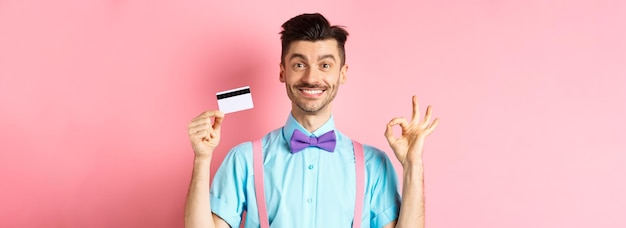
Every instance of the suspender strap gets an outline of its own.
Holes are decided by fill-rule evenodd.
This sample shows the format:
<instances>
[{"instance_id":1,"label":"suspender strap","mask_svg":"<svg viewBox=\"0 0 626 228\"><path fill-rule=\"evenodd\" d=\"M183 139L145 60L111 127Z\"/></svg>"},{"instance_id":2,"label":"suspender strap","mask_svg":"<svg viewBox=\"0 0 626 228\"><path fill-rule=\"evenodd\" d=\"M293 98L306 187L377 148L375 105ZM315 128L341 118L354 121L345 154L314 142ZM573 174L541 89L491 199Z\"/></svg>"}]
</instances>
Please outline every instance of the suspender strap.
<instances>
[{"instance_id":1,"label":"suspender strap","mask_svg":"<svg viewBox=\"0 0 626 228\"><path fill-rule=\"evenodd\" d=\"M364 154L362 145L358 141L352 140L354 148L355 157L356 185L356 193L354 215L353 228L361 228L361 217L363 205L364 193L365 175Z\"/></svg>"},{"instance_id":2,"label":"suspender strap","mask_svg":"<svg viewBox=\"0 0 626 228\"><path fill-rule=\"evenodd\" d=\"M260 139L253 141L253 163L254 175L255 191L259 217L260 227L263 228L269 228L269 221L267 213L267 209L264 191L264 184L263 153L262 144Z\"/></svg>"},{"instance_id":3,"label":"suspender strap","mask_svg":"<svg viewBox=\"0 0 626 228\"><path fill-rule=\"evenodd\" d=\"M252 142L253 144L253 160L254 178L256 198L258 210L260 226L262 228L269 228L269 221L267 213L267 209L264 191L264 181L263 158L263 153L261 140L259 139ZM361 224L362 212L364 195L365 175L364 154L362 145L358 142L353 140L355 159L356 185L355 203L353 224L352 228L360 228Z\"/></svg>"}]
</instances>

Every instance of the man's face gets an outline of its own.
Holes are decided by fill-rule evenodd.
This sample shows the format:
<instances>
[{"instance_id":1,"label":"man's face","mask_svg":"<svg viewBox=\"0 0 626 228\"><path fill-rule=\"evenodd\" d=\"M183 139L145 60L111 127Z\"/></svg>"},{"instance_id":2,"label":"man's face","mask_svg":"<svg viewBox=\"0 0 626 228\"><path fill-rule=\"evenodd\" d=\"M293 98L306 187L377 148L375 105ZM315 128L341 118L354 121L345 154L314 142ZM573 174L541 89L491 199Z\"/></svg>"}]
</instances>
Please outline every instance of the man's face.
<instances>
[{"instance_id":1,"label":"man's face","mask_svg":"<svg viewBox=\"0 0 626 228\"><path fill-rule=\"evenodd\" d=\"M296 41L292 42L288 51L283 60L284 64L280 64L280 81L285 83L288 96L292 102L292 111L302 112L304 114L317 114L323 112L330 111L330 104L336 95L340 84L345 83L346 79L347 65L342 65L336 40L332 39L318 41Z\"/></svg>"}]
</instances>

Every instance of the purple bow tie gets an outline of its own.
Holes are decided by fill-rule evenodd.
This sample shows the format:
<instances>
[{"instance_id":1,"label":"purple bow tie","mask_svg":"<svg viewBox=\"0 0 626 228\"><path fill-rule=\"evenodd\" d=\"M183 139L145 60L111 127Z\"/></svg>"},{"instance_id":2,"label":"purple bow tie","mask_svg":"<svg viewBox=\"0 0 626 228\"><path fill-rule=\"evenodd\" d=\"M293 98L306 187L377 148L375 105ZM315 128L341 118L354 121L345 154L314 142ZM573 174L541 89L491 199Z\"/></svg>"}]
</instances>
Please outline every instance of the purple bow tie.
<instances>
[{"instance_id":1,"label":"purple bow tie","mask_svg":"<svg viewBox=\"0 0 626 228\"><path fill-rule=\"evenodd\" d=\"M299 152L305 148L310 146L314 146L330 152L334 151L336 144L336 137L333 130L330 131L318 137L313 136L309 137L297 129L295 129L290 140L290 145L291 153L295 153Z\"/></svg>"}]
</instances>

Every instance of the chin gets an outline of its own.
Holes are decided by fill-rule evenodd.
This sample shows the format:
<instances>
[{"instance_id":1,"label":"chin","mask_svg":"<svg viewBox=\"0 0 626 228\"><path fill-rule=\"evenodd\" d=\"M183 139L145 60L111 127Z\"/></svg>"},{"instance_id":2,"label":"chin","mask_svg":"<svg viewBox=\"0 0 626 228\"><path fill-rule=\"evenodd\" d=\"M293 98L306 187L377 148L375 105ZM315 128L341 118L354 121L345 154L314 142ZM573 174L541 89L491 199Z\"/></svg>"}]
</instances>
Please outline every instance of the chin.
<instances>
[{"instance_id":1,"label":"chin","mask_svg":"<svg viewBox=\"0 0 626 228\"><path fill-rule=\"evenodd\" d=\"M316 114L323 111L326 108L327 104L319 105L308 105L300 103L296 103L296 105L300 111L301 110L303 113L312 114Z\"/></svg>"}]
</instances>

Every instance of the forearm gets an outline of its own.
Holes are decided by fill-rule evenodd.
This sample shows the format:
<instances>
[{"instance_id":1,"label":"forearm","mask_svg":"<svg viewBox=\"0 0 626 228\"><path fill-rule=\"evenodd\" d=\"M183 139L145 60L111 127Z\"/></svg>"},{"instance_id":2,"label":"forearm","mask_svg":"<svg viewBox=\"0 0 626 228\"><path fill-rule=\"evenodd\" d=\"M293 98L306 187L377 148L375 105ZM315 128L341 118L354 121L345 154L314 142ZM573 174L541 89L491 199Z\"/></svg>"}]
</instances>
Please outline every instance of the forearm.
<instances>
[{"instance_id":1,"label":"forearm","mask_svg":"<svg viewBox=\"0 0 626 228\"><path fill-rule=\"evenodd\" d=\"M187 197L185 209L185 228L214 228L215 226L211 210L210 201L210 168L211 158L209 157L200 158L196 157L194 161L193 173Z\"/></svg>"},{"instance_id":2,"label":"forearm","mask_svg":"<svg viewBox=\"0 0 626 228\"><path fill-rule=\"evenodd\" d=\"M414 164L404 166L402 200L398 221L395 227L413 227L424 228L425 226L424 188L424 178L423 165L421 161Z\"/></svg>"}]
</instances>

